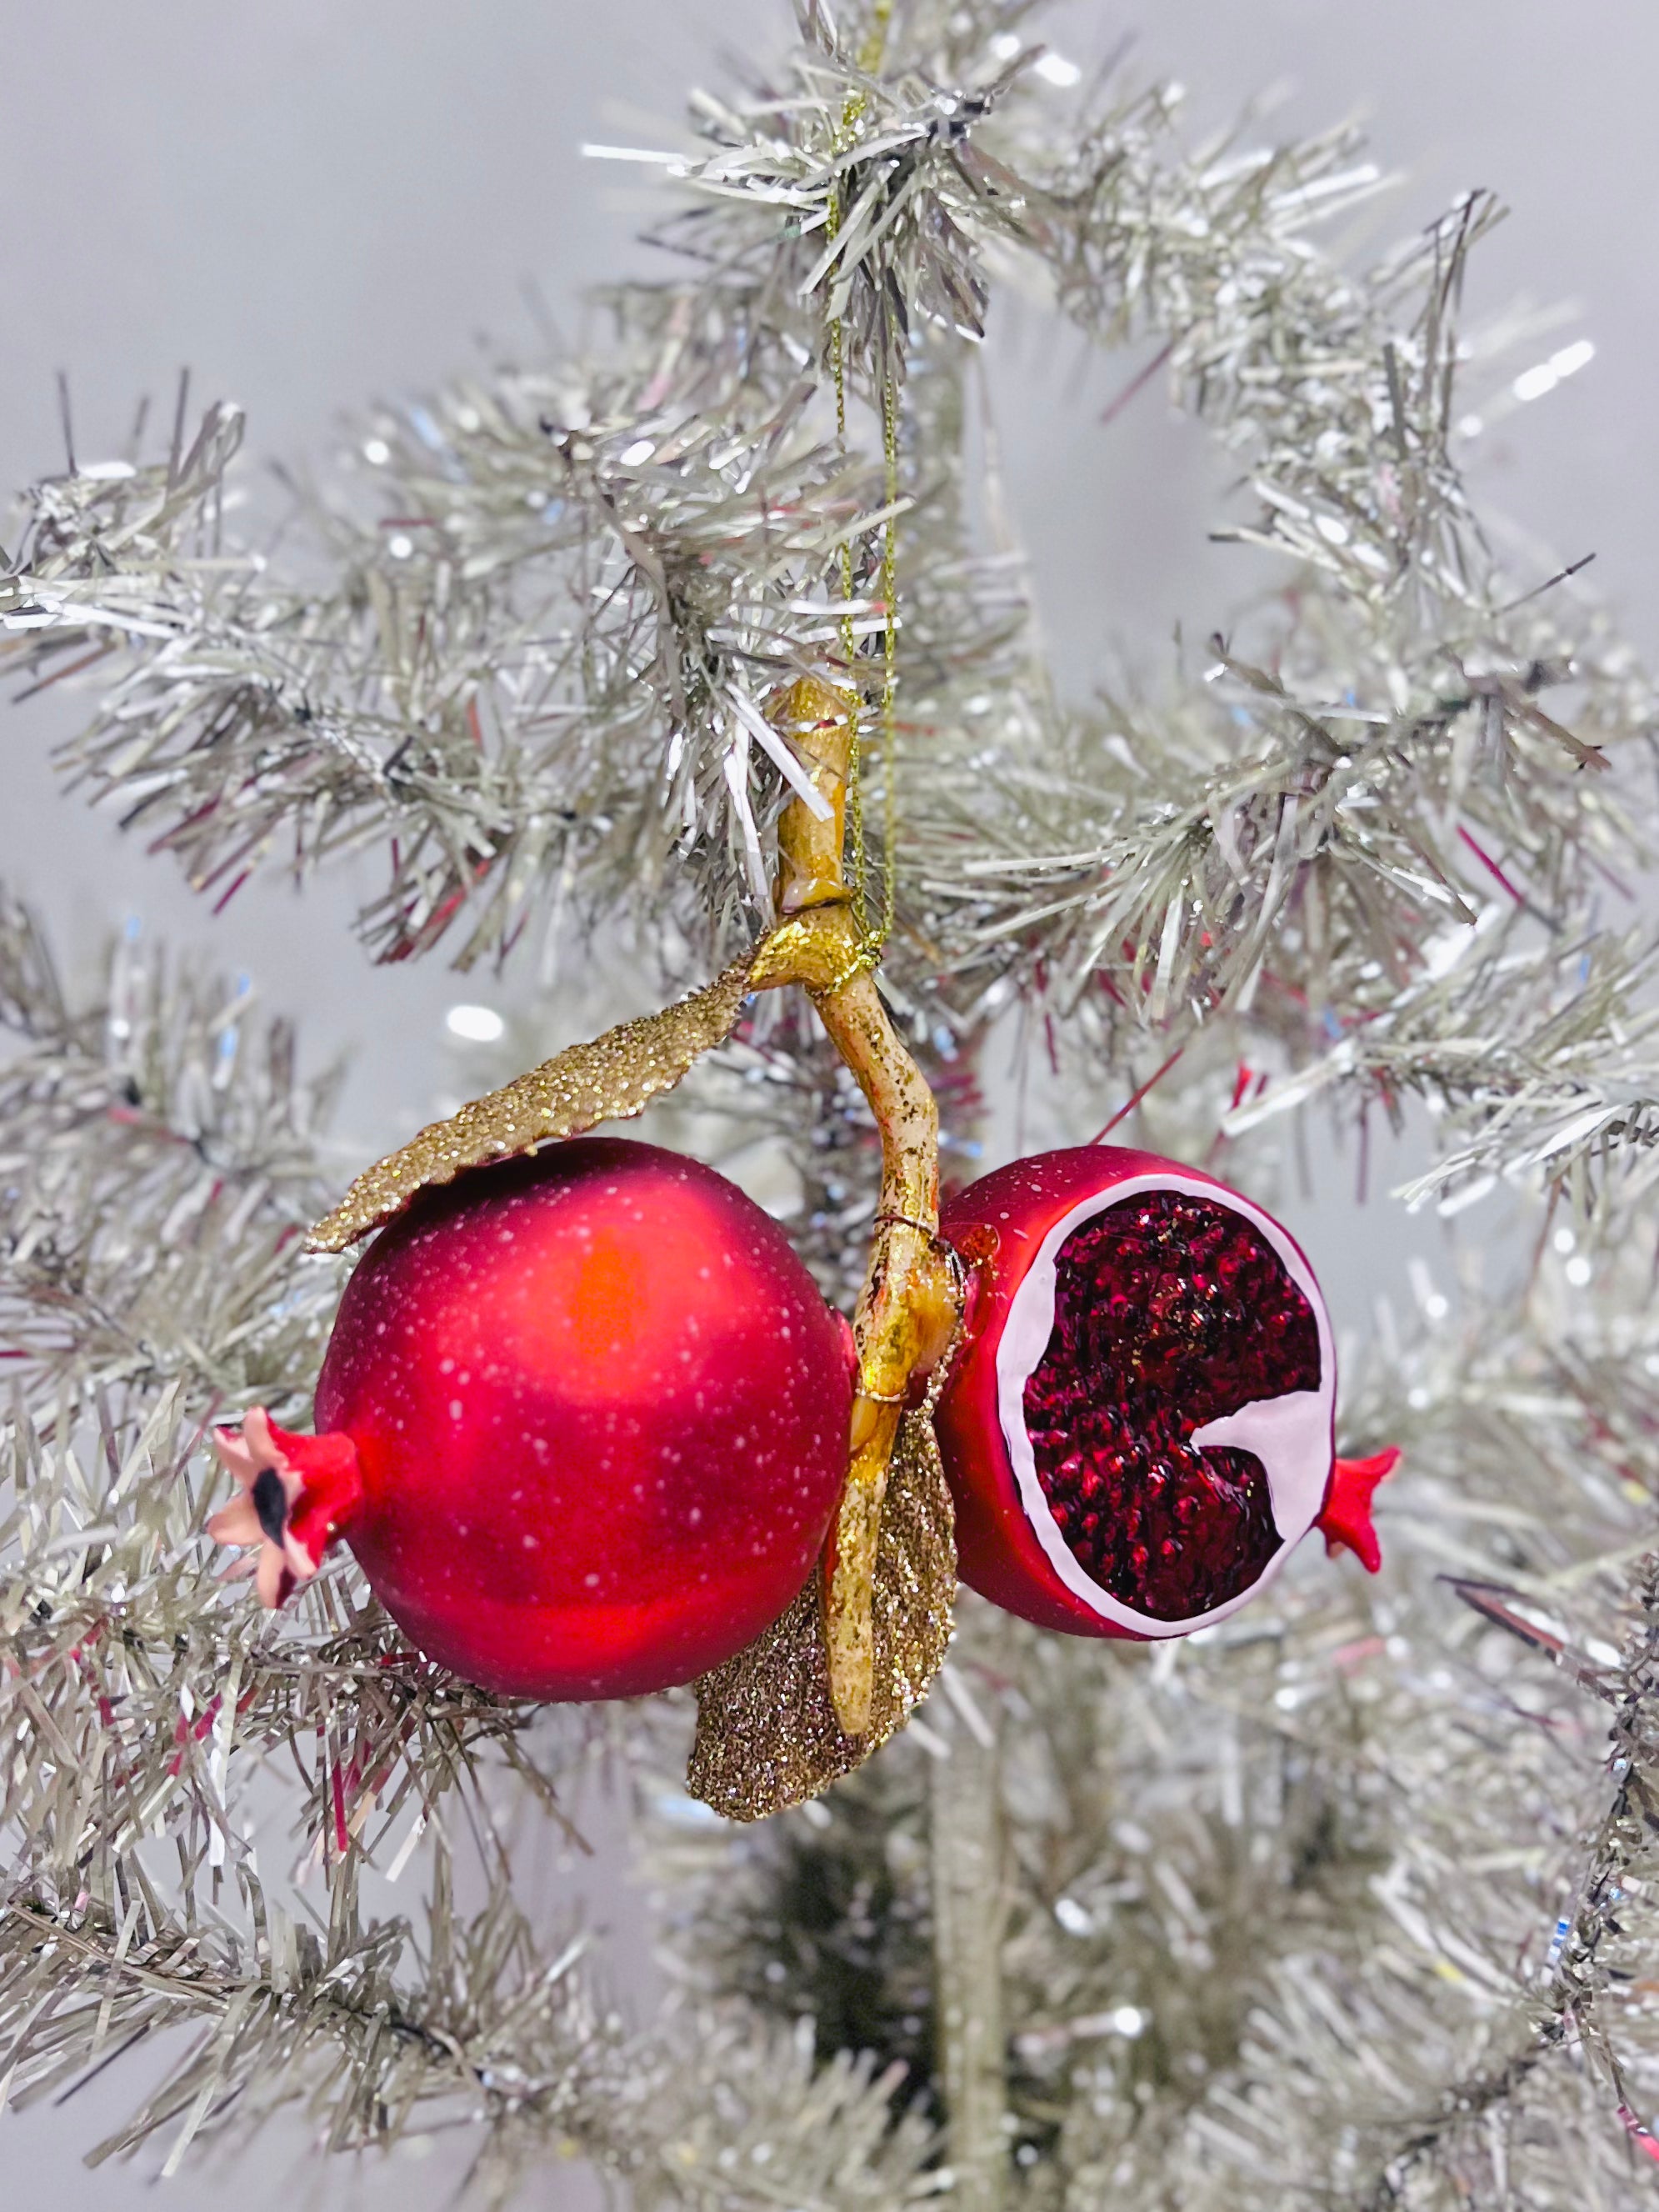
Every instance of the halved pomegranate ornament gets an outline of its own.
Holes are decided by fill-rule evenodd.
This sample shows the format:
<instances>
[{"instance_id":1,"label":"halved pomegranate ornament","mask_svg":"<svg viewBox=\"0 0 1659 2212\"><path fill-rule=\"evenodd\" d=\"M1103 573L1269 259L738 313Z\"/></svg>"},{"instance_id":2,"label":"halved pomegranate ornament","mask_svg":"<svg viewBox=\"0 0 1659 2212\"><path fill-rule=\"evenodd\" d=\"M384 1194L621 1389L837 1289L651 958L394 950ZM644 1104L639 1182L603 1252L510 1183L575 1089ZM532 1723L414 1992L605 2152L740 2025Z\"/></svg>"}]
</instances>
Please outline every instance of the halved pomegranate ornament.
<instances>
[{"instance_id":1,"label":"halved pomegranate ornament","mask_svg":"<svg viewBox=\"0 0 1659 2212\"><path fill-rule=\"evenodd\" d=\"M1258 1591L1311 1527L1353 1550L1373 1571L1380 1562L1369 1501L1398 1453L1356 1462L1334 1457L1335 1361L1328 1315L1310 1266L1291 1237L1263 1210L1207 1175L1142 1152L1097 1146L1042 1154L994 1171L949 1201L940 1231L971 1267L966 1340L939 1403L937 1432L955 1500L961 1577L983 1595L1041 1626L1079 1634L1146 1638L1174 1637L1226 1617Z\"/></svg>"},{"instance_id":2,"label":"halved pomegranate ornament","mask_svg":"<svg viewBox=\"0 0 1659 2212\"><path fill-rule=\"evenodd\" d=\"M241 1493L210 1525L221 1541L262 1547L251 1561L266 1603L280 1603L342 1535L383 1603L422 1652L486 1688L549 1701L627 1696L694 1680L751 1643L796 1597L818 1555L843 1482L854 1379L851 1331L824 1302L781 1228L732 1183L701 1164L635 1140L582 1138L426 1189L372 1244L347 1287L318 1383L316 1437L287 1432L257 1408L218 1447Z\"/></svg>"}]
</instances>

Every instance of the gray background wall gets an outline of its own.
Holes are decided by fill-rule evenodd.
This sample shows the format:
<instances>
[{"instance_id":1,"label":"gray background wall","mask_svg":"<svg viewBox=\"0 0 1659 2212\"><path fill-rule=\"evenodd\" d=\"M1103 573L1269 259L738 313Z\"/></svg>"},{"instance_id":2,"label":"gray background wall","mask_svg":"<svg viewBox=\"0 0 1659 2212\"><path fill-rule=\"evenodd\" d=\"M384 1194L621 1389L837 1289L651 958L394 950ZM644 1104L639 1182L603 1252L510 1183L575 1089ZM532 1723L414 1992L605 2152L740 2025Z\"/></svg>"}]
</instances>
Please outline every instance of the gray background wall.
<instances>
[{"instance_id":1,"label":"gray background wall","mask_svg":"<svg viewBox=\"0 0 1659 2212\"><path fill-rule=\"evenodd\" d=\"M6 192L0 227L0 492L61 465L53 372L69 374L81 456L115 448L143 392L165 405L185 363L198 394L242 402L255 457L325 458L343 406L420 387L466 359L482 333L528 348L535 331L526 284L574 327L580 287L638 259L619 173L580 161L583 137L648 139L720 46L769 49L787 33L786 0L500 0L465 9L437 0L292 0L260 8L210 0L81 0L58 9L0 0L0 137ZM1475 303L1576 301L1597 359L1547 402L1519 410L1478 464L1486 495L1565 558L1595 550L1600 586L1650 657L1659 645L1653 264L1659 236L1659 142L1650 123L1659 16L1632 0L1073 0L1051 16L1051 42L1083 59L1134 32L1133 70L1180 77L1201 121L1288 80L1273 127L1300 130L1364 112L1382 164L1407 173L1382 235L1404 231L1471 184L1496 186L1515 212L1481 258ZM275 884L253 885L215 922L161 864L55 792L47 755L73 704L53 695L7 717L0 737L0 871L43 905L77 960L127 915L254 975L269 1003L298 1011L317 1056L360 1048L342 1133L355 1155L373 1152L461 1077L441 1025L453 1000L492 995L433 966L372 975L342 929L355 897L349 868L296 900ZM1219 477L1200 437L1147 396L1105 434L1093 427L1115 370L1085 374L1017 326L999 335L996 379L1006 463L1063 670L1082 684L1114 640L1134 651L1218 618L1249 580L1242 560L1204 542ZM131 2074L64 2107L0 2120L0 2202L110 2212L139 2200L142 2169L81 2171L79 2153L126 2109ZM441 2151L361 2177L357 2203L441 2203L455 2169ZM1339 1319L1399 1273L1400 1237L1341 1238ZM249 2212L307 2196L295 2138L264 2148L233 2185ZM169 2186L179 2208L223 2201L225 2175L193 2174ZM588 2201L574 2179L542 2201Z\"/></svg>"}]
</instances>

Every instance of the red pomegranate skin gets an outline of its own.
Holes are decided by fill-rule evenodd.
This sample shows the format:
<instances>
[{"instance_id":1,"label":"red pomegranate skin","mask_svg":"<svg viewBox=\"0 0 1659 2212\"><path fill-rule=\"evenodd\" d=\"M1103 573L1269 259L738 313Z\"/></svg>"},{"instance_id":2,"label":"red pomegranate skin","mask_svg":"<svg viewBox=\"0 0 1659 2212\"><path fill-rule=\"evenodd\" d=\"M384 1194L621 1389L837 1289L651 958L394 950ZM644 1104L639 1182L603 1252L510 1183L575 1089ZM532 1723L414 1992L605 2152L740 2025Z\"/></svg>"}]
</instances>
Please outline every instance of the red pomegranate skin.
<instances>
[{"instance_id":1,"label":"red pomegranate skin","mask_svg":"<svg viewBox=\"0 0 1659 2212\"><path fill-rule=\"evenodd\" d=\"M741 1650L783 1611L811 1571L844 1478L852 1384L849 1330L821 1297L781 1229L731 1182L702 1164L639 1141L598 1137L565 1142L533 1158L476 1170L422 1197L376 1239L349 1283L319 1382L317 1430L345 1431L356 1447L365 1495L343 1532L384 1605L423 1653L468 1679L504 1693L554 1701L626 1697L690 1680Z\"/></svg>"},{"instance_id":2,"label":"red pomegranate skin","mask_svg":"<svg viewBox=\"0 0 1659 2212\"><path fill-rule=\"evenodd\" d=\"M961 1577L968 1585L1006 1609L1044 1627L1069 1633L1145 1640L1134 1628L1103 1620L1060 1580L1038 1540L1023 1504L1000 1425L997 1352L1013 1299L1048 1232L1083 1200L1135 1177L1170 1176L1216 1190L1219 1201L1236 1206L1237 1194L1204 1172L1139 1150L1097 1145L1045 1153L997 1169L950 1199L942 1211L941 1231L969 1262L970 1294L965 1340L936 1409L936 1427L953 1495ZM1334 1376L1321 1378L1334 1399ZM1281 1227L1279 1233L1300 1258L1299 1249Z\"/></svg>"}]
</instances>

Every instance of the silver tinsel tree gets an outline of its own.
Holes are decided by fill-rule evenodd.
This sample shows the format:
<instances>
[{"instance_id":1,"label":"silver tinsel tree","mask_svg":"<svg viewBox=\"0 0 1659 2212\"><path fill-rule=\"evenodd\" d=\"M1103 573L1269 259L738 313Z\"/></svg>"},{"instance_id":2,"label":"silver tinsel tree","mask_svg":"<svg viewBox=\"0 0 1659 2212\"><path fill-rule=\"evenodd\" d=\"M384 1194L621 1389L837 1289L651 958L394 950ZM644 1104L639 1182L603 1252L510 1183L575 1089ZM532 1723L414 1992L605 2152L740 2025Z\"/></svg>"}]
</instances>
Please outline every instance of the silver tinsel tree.
<instances>
[{"instance_id":1,"label":"silver tinsel tree","mask_svg":"<svg viewBox=\"0 0 1659 2212\"><path fill-rule=\"evenodd\" d=\"M1129 1130L1273 1201L1310 1121L1362 1158L1373 1120L1412 1128L1422 1160L1405 1200L1445 1217L1449 1278L1346 1352L1344 1449L1403 1443L1378 1581L1307 1558L1224 1626L1149 1648L1054 1638L965 1599L951 1659L912 1727L825 1798L748 1831L707 1817L679 1790L689 1700L538 1714L453 1681L407 1649L346 1559L273 1618L225 1592L202 1522L219 1489L204 1431L255 1400L302 1424L342 1274L301 1237L336 1195L318 1151L326 1097L295 1080L292 1035L236 991L122 945L96 993L68 991L17 885L0 909L3 1422L0 1425L0 2095L46 2097L172 2028L195 2032L106 2154L185 2154L299 2104L330 2149L387 2144L447 2122L475 2131L478 2188L502 2197L554 2157L586 2158L648 2207L1177 2208L1607 2206L1636 2202L1659 2154L1659 1225L1655 957L1634 897L1654 824L1650 681L1572 579L1506 568L1468 503L1454 426L1514 364L1458 321L1465 265L1498 210L1479 195L1370 270L1322 251L1322 229L1375 189L1353 138L1188 144L1166 94L1060 82L1018 0L799 1L798 46L775 70L693 100L684 140L637 156L662 173L670 276L612 292L602 350L478 375L363 422L350 468L270 558L222 526L240 420L216 407L168 446L39 483L0 584L0 650L21 675L94 687L66 775L173 854L203 893L367 848L385 866L360 928L371 954L498 963L551 946L701 984L769 923L777 818L802 772L760 706L781 679L850 674L880 700L895 575L892 714L864 770L870 900L894 893L882 988L943 1102L948 1167L969 1175L982 1136L981 1067L1039 1060L1044 1125L1075 1143L1133 1098ZM1056 696L996 491L975 349L1009 285L1104 347L1139 344L1237 472L1224 534L1274 553L1265 588L1157 687L1079 705ZM755 1159L828 1296L850 1301L876 1205L877 1146L862 1097L802 1006L767 1000L663 1107L652 1132L716 1160ZM596 1764L623 1776L657 1895L672 2002L642 2030L607 2009L581 1949L522 1903L512 1839L558 1826Z\"/></svg>"}]
</instances>

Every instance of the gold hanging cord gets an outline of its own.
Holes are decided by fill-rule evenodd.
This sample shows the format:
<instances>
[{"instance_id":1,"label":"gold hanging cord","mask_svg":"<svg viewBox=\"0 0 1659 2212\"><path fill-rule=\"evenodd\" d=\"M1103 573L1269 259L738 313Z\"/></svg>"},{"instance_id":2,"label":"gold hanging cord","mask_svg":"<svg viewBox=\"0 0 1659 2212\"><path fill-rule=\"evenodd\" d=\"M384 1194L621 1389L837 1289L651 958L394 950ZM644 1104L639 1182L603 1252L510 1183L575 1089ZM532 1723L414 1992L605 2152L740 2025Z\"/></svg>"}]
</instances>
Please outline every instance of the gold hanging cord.
<instances>
[{"instance_id":1,"label":"gold hanging cord","mask_svg":"<svg viewBox=\"0 0 1659 2212\"><path fill-rule=\"evenodd\" d=\"M894 716L896 622L896 543L898 392L892 368L882 368L879 387L885 514L880 566L883 613L882 678L878 713L884 775L884 881L880 919L872 927L868 915L861 712L856 697L848 758L847 808L852 851L851 879L852 909L861 939L860 957L877 966L892 927L895 903L897 798ZM852 543L843 539L838 553L842 609L838 623L842 659L849 681L856 685L859 653L853 612L855 586ZM847 452L847 383L843 320L838 314L829 319L828 341L838 442L844 459ZM881 66L892 15L892 0L877 0L869 31L858 52L858 67L867 77ZM866 105L866 94L855 88L844 103L833 148L837 158L848 150ZM840 234L843 216L842 179L838 171L829 187L826 228L832 245Z\"/></svg>"}]
</instances>

